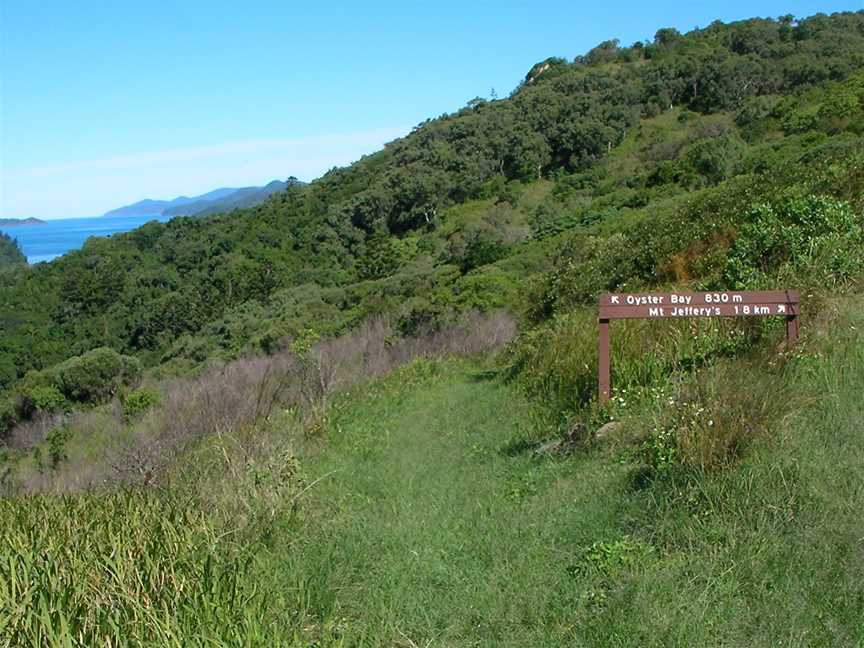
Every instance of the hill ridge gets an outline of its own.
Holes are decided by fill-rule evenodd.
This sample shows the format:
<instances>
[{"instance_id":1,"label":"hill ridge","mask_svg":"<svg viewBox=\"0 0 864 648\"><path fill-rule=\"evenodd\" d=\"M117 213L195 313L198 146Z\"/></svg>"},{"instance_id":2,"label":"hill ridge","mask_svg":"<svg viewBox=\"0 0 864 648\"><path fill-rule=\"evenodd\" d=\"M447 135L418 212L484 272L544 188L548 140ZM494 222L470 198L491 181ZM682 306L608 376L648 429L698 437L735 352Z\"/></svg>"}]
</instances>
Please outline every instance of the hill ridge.
<instances>
[{"instance_id":1,"label":"hill ridge","mask_svg":"<svg viewBox=\"0 0 864 648\"><path fill-rule=\"evenodd\" d=\"M260 203L270 195L283 189L288 185L288 181L273 180L263 186L253 186L237 188L222 187L196 196L180 196L167 200L146 199L110 210L102 217L123 216L159 216L196 215L203 212L228 211L235 206L250 207Z\"/></svg>"}]
</instances>

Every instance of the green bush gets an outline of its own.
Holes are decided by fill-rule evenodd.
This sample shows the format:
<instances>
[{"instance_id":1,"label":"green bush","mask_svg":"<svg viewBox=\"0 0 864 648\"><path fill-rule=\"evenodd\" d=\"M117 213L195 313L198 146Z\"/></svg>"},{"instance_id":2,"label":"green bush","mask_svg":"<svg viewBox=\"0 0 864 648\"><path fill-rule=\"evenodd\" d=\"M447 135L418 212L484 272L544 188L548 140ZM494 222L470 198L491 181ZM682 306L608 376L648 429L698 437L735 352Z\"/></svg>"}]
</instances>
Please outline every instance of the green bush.
<instances>
[{"instance_id":1,"label":"green bush","mask_svg":"<svg viewBox=\"0 0 864 648\"><path fill-rule=\"evenodd\" d=\"M736 137L724 136L715 138L700 140L689 147L683 155L683 159L688 169L688 174L695 173L699 178L698 184L716 184L730 176L742 153L742 144Z\"/></svg>"},{"instance_id":2,"label":"green bush","mask_svg":"<svg viewBox=\"0 0 864 648\"><path fill-rule=\"evenodd\" d=\"M68 402L62 393L53 385L35 386L26 391L22 394L26 411L39 411L52 412L64 409L68 407Z\"/></svg>"},{"instance_id":3,"label":"green bush","mask_svg":"<svg viewBox=\"0 0 864 648\"><path fill-rule=\"evenodd\" d=\"M414 298L405 303L397 317L395 325L398 332L402 335L408 337L416 336L439 330L449 310L438 303L421 298Z\"/></svg>"},{"instance_id":4,"label":"green bush","mask_svg":"<svg viewBox=\"0 0 864 648\"><path fill-rule=\"evenodd\" d=\"M842 285L864 270L864 222L853 211L848 203L827 197L810 195L805 197L758 205L748 212L727 257L725 276L728 285L738 289L749 287L760 287L770 282L769 275L794 274L798 281L834 286Z\"/></svg>"},{"instance_id":5,"label":"green bush","mask_svg":"<svg viewBox=\"0 0 864 648\"><path fill-rule=\"evenodd\" d=\"M10 398L0 399L0 438L3 438L17 423L19 419L18 410L14 401Z\"/></svg>"},{"instance_id":6,"label":"green bush","mask_svg":"<svg viewBox=\"0 0 864 648\"><path fill-rule=\"evenodd\" d=\"M128 393L123 400L123 413L124 417L128 422L139 418L153 407L159 403L161 399L161 394L158 389L151 387L141 387Z\"/></svg>"},{"instance_id":7,"label":"green bush","mask_svg":"<svg viewBox=\"0 0 864 648\"><path fill-rule=\"evenodd\" d=\"M120 387L133 384L140 376L141 370L140 362L135 358L123 355L107 347L101 347L72 358L56 366L52 371L57 388L70 400L85 403L94 403L106 400L118 392Z\"/></svg>"},{"instance_id":8,"label":"green bush","mask_svg":"<svg viewBox=\"0 0 864 648\"><path fill-rule=\"evenodd\" d=\"M0 389L3 389L12 384L18 378L17 370L13 358L7 355L0 355Z\"/></svg>"},{"instance_id":9,"label":"green bush","mask_svg":"<svg viewBox=\"0 0 864 648\"><path fill-rule=\"evenodd\" d=\"M62 462L68 458L66 451L66 444L72 435L72 431L64 425L51 429L46 438L50 465L51 470L56 470Z\"/></svg>"},{"instance_id":10,"label":"green bush","mask_svg":"<svg viewBox=\"0 0 864 648\"><path fill-rule=\"evenodd\" d=\"M364 279L372 279L385 277L394 273L400 265L400 258L399 253L394 243L388 236L379 232L369 238L365 246L365 253L359 257L356 264L358 276Z\"/></svg>"},{"instance_id":11,"label":"green bush","mask_svg":"<svg viewBox=\"0 0 864 648\"><path fill-rule=\"evenodd\" d=\"M515 304L518 296L518 284L512 275L505 272L495 266L489 266L470 273L459 279L454 287L454 298L453 302L460 310L477 309L483 312Z\"/></svg>"},{"instance_id":12,"label":"green bush","mask_svg":"<svg viewBox=\"0 0 864 648\"><path fill-rule=\"evenodd\" d=\"M544 294L535 308L544 310L547 315L555 304L581 304L595 302L598 293L623 287L624 283L635 274L633 248L633 242L624 234L619 233L606 237L575 238L566 244L561 254L562 263L548 275Z\"/></svg>"}]
</instances>

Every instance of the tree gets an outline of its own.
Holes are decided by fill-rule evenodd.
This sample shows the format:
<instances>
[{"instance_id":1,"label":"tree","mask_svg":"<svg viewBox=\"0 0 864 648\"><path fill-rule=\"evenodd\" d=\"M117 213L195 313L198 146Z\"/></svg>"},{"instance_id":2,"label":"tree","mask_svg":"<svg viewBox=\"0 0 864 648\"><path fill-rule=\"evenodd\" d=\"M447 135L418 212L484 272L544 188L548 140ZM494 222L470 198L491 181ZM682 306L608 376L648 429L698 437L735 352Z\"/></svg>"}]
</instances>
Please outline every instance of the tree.
<instances>
[{"instance_id":1,"label":"tree","mask_svg":"<svg viewBox=\"0 0 864 648\"><path fill-rule=\"evenodd\" d=\"M26 264L27 260L21 250L17 240L11 237L7 233L0 232L0 268L15 265Z\"/></svg>"},{"instance_id":2,"label":"tree","mask_svg":"<svg viewBox=\"0 0 864 648\"><path fill-rule=\"evenodd\" d=\"M376 232L366 241L365 252L357 261L357 274L364 279L376 279L388 276L396 270L399 264L399 255L390 237L385 232Z\"/></svg>"}]
</instances>

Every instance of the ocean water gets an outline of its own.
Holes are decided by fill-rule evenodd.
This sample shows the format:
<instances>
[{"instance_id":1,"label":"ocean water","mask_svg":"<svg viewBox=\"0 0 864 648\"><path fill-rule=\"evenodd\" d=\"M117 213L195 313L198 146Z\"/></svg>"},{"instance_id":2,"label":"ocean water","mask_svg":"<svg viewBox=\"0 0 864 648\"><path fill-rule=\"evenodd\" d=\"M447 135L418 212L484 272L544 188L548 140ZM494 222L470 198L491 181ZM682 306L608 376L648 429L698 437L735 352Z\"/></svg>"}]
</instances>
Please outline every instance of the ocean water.
<instances>
[{"instance_id":1,"label":"ocean water","mask_svg":"<svg viewBox=\"0 0 864 648\"><path fill-rule=\"evenodd\" d=\"M49 261L69 251L81 248L86 239L92 236L108 236L116 233L129 231L151 220L168 221L170 216L144 216L96 217L57 219L35 225L7 226L0 226L0 230L17 239L18 243L30 264Z\"/></svg>"}]
</instances>

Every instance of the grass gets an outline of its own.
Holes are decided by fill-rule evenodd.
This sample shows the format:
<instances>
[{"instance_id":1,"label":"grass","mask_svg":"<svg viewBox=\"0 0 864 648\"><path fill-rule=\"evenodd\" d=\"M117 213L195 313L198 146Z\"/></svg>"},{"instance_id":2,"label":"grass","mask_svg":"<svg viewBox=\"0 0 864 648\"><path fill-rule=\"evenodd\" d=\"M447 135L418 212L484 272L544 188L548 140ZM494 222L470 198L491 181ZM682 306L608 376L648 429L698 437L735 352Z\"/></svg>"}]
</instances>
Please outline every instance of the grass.
<instances>
[{"instance_id":1,"label":"grass","mask_svg":"<svg viewBox=\"0 0 864 648\"><path fill-rule=\"evenodd\" d=\"M285 507L264 539L227 531L192 498L161 491L100 496L8 498L0 501L0 645L637 646L864 646L864 543L859 513L864 509L864 310L860 299L849 300L782 372L758 363L730 365L754 376L724 383L723 398L775 378L794 399L774 407L760 429L722 470L702 470L697 462L673 464L665 471L644 463L642 429L658 416L655 410L629 412L622 440L590 447L568 457L538 457L531 450L554 432L544 416L513 386L469 361L417 361L387 377L362 383L335 398L324 437L294 439L304 482L287 490L300 508ZM261 479L250 473L251 482L237 481L238 489L253 494Z\"/></svg>"},{"instance_id":2,"label":"grass","mask_svg":"<svg viewBox=\"0 0 864 648\"><path fill-rule=\"evenodd\" d=\"M34 497L0 500L0 519L3 523L2 556L0 560L0 646L140 645L181 646L265 644L272 634L273 614L279 607L262 598L255 585L253 560L238 543L220 534L201 511L180 499L142 493L124 493L108 496Z\"/></svg>"}]
</instances>

